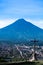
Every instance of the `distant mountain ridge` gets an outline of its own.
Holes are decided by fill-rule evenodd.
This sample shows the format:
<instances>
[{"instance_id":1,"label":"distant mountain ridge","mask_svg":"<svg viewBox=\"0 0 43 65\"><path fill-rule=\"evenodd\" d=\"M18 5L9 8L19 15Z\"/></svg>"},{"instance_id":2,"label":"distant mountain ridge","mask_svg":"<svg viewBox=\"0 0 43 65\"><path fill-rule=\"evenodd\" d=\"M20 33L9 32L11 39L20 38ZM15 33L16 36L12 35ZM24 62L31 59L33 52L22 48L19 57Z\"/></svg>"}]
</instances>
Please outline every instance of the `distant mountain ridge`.
<instances>
[{"instance_id":1,"label":"distant mountain ridge","mask_svg":"<svg viewBox=\"0 0 43 65\"><path fill-rule=\"evenodd\" d=\"M35 38L39 40L43 40L43 29L41 29L31 23L24 20L24 19L20 19L18 20L12 24L7 26L8 27L5 27L1 29L0 30L0 40L4 40L17 42L24 42Z\"/></svg>"}]
</instances>

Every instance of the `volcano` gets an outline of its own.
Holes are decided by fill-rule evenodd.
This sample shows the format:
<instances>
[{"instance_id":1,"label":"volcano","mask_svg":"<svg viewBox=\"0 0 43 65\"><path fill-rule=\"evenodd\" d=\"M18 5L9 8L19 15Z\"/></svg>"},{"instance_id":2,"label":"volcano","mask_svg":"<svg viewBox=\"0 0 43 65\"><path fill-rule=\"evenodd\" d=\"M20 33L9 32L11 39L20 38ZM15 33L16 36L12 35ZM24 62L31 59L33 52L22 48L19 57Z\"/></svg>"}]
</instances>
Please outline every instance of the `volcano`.
<instances>
[{"instance_id":1,"label":"volcano","mask_svg":"<svg viewBox=\"0 0 43 65\"><path fill-rule=\"evenodd\" d=\"M7 26L1 29L0 30L0 40L8 41L19 42L23 42L28 41L35 38L35 39L42 40L43 40L43 29L41 29L33 24L29 22L24 20L25 19L18 19L18 20L14 22L14 23Z\"/></svg>"}]
</instances>

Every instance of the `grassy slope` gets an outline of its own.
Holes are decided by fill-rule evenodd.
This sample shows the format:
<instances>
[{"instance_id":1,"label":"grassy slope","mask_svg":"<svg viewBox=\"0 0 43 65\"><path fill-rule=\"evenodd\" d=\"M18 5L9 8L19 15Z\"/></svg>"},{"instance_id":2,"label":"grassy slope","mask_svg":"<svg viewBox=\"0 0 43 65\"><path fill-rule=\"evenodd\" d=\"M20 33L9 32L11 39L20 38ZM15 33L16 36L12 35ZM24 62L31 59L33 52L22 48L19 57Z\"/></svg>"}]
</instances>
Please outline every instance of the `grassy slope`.
<instances>
[{"instance_id":1,"label":"grassy slope","mask_svg":"<svg viewBox=\"0 0 43 65\"><path fill-rule=\"evenodd\" d=\"M0 63L0 65L43 65L43 61L39 61L41 62L27 62L15 63Z\"/></svg>"}]
</instances>

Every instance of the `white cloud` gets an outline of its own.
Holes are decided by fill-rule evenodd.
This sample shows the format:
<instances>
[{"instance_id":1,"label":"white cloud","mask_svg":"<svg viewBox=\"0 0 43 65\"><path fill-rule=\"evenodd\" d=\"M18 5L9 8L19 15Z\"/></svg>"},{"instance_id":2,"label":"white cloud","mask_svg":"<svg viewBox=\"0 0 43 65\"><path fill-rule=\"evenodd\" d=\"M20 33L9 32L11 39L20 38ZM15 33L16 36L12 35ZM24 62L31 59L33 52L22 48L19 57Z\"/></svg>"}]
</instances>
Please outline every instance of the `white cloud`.
<instances>
[{"instance_id":1,"label":"white cloud","mask_svg":"<svg viewBox=\"0 0 43 65\"><path fill-rule=\"evenodd\" d=\"M38 27L43 29L43 20L37 20L25 19L28 21L37 26L38 26Z\"/></svg>"},{"instance_id":2,"label":"white cloud","mask_svg":"<svg viewBox=\"0 0 43 65\"><path fill-rule=\"evenodd\" d=\"M16 19L6 19L4 20L0 20L0 28L6 27L7 26L13 23L13 21L14 23Z\"/></svg>"}]
</instances>

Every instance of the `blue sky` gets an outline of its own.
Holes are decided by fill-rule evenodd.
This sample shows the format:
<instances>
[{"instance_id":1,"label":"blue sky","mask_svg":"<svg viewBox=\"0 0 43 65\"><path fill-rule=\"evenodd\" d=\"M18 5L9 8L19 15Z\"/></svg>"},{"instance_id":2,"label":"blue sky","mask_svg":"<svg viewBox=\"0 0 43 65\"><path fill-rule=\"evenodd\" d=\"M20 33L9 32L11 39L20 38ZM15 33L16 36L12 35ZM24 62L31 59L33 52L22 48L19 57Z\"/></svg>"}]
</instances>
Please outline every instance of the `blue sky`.
<instances>
[{"instance_id":1,"label":"blue sky","mask_svg":"<svg viewBox=\"0 0 43 65\"><path fill-rule=\"evenodd\" d=\"M14 21L16 19L23 18L27 20L40 27L43 28L43 0L0 0L0 24L3 24L0 26L5 25L7 25L4 23L10 24L8 23L12 23L12 21ZM9 21L6 21L7 20Z\"/></svg>"}]
</instances>

